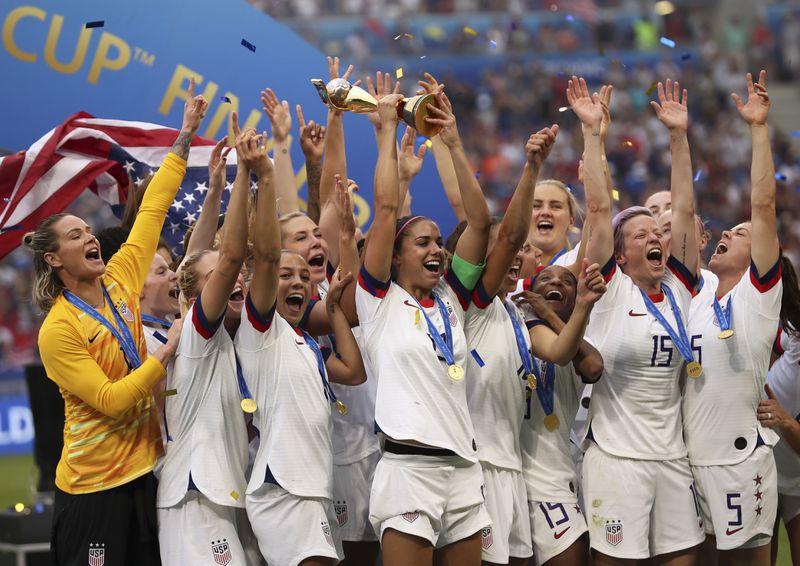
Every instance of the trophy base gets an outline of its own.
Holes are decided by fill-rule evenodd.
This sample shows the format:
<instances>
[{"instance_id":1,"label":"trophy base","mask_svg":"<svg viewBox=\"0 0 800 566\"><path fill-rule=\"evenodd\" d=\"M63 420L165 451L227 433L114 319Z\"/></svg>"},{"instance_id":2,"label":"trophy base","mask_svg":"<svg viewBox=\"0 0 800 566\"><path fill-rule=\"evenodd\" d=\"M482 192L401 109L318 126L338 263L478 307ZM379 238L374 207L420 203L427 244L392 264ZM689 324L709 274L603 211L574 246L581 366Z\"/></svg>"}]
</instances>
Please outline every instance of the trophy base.
<instances>
[{"instance_id":1,"label":"trophy base","mask_svg":"<svg viewBox=\"0 0 800 566\"><path fill-rule=\"evenodd\" d=\"M441 126L428 123L424 119L429 115L427 108L429 104L433 104L435 99L434 95L430 94L424 94L401 100L398 106L398 117L409 126L413 128L421 135L429 138L438 134L442 130Z\"/></svg>"}]
</instances>

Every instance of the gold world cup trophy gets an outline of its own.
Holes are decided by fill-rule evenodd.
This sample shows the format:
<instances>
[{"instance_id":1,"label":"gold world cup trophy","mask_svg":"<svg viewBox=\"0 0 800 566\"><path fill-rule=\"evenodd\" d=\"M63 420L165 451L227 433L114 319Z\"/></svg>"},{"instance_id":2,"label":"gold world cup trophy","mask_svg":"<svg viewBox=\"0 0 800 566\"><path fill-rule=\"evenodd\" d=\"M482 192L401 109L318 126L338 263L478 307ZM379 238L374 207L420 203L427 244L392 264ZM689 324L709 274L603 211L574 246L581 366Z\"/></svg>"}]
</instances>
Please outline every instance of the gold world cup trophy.
<instances>
[{"instance_id":1,"label":"gold world cup trophy","mask_svg":"<svg viewBox=\"0 0 800 566\"><path fill-rule=\"evenodd\" d=\"M377 110L378 101L369 93L360 87L352 85L349 81L337 77L326 84L320 79L311 79L311 80L324 104L333 109L341 111L349 111L355 113L371 113ZM428 115L428 105L433 104L435 100L434 94L423 94L400 100L397 107L398 118L414 129L424 137L433 137L441 131L441 126L427 123L425 119Z\"/></svg>"}]
</instances>

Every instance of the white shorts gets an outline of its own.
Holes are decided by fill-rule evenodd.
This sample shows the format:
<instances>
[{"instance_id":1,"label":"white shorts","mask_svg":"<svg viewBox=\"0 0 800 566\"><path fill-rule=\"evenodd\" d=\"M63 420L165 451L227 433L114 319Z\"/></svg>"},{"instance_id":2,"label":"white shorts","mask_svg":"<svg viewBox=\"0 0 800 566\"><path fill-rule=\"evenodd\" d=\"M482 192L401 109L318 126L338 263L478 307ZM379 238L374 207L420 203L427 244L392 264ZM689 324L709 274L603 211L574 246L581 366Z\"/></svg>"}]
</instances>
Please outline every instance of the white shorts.
<instances>
[{"instance_id":1,"label":"white shorts","mask_svg":"<svg viewBox=\"0 0 800 566\"><path fill-rule=\"evenodd\" d=\"M238 535L238 520L241 516L241 509L215 504L198 491L190 490L176 506L157 509L160 552L162 564L166 566L184 566L188 564L203 566L217 566L221 563L247 563L247 558Z\"/></svg>"},{"instance_id":2,"label":"white shorts","mask_svg":"<svg viewBox=\"0 0 800 566\"><path fill-rule=\"evenodd\" d=\"M770 543L777 510L777 472L771 447L762 445L755 449L747 459L738 464L713 466L693 466L692 471L695 478L697 493L704 519L706 533L716 536L716 545L719 550L728 550L761 546Z\"/></svg>"},{"instance_id":3,"label":"white shorts","mask_svg":"<svg viewBox=\"0 0 800 566\"><path fill-rule=\"evenodd\" d=\"M800 496L796 495L788 495L778 493L778 508L782 519L785 525L786 525L800 514Z\"/></svg>"},{"instance_id":4,"label":"white shorts","mask_svg":"<svg viewBox=\"0 0 800 566\"><path fill-rule=\"evenodd\" d=\"M248 516L262 554L269 564L295 566L305 559L316 556L341 560L344 556L340 545L335 539L336 521L331 502L327 499L297 497L276 484L265 483L246 498L246 507Z\"/></svg>"},{"instance_id":5,"label":"white shorts","mask_svg":"<svg viewBox=\"0 0 800 566\"><path fill-rule=\"evenodd\" d=\"M339 536L342 541L354 542L365 541L377 541L378 539L369 521L369 498L376 466L382 454L377 450L363 459L353 463L344 465L333 465L333 485L334 509L339 528Z\"/></svg>"},{"instance_id":6,"label":"white shorts","mask_svg":"<svg viewBox=\"0 0 800 566\"><path fill-rule=\"evenodd\" d=\"M664 461L652 461L621 458L606 454L593 441L585 453L583 465L584 510L589 530L591 547L611 557L631 559L640 559L690 548L700 544L705 538L699 506L696 500L693 478L686 458Z\"/></svg>"},{"instance_id":7,"label":"white shorts","mask_svg":"<svg viewBox=\"0 0 800 566\"><path fill-rule=\"evenodd\" d=\"M436 549L466 538L492 524L484 505L482 472L479 464L470 462L458 456L397 455L385 452L376 468L370 499L370 522L382 541L385 529L392 529L428 540Z\"/></svg>"},{"instance_id":8,"label":"white shorts","mask_svg":"<svg viewBox=\"0 0 800 566\"><path fill-rule=\"evenodd\" d=\"M530 529L532 533L533 549L537 564L543 564L566 550L588 530L585 518L577 502L550 502L528 501Z\"/></svg>"},{"instance_id":9,"label":"white shorts","mask_svg":"<svg viewBox=\"0 0 800 566\"><path fill-rule=\"evenodd\" d=\"M483 471L485 502L485 507L491 519L492 524L482 530L481 540L483 561L499 564L509 563L509 557L526 558L532 556L531 534L526 505L526 487L522 473L492 466L482 462L481 467Z\"/></svg>"}]
</instances>

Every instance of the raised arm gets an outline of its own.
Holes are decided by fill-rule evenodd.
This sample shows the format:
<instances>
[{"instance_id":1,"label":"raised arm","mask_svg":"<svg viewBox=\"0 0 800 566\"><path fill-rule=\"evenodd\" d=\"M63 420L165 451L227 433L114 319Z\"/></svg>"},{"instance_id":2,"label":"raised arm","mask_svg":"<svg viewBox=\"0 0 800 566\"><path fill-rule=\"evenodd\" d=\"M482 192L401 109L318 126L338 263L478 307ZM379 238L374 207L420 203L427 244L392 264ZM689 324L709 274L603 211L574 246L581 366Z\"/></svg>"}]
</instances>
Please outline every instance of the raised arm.
<instances>
[{"instance_id":1,"label":"raised arm","mask_svg":"<svg viewBox=\"0 0 800 566\"><path fill-rule=\"evenodd\" d=\"M324 150L325 136L326 131L324 126L317 124L312 120L306 123L301 107L298 103L296 107L300 137L300 144L305 157L305 164L308 193L307 214L311 220L318 224L320 220L320 186L322 167L322 158Z\"/></svg>"},{"instance_id":2,"label":"raised arm","mask_svg":"<svg viewBox=\"0 0 800 566\"><path fill-rule=\"evenodd\" d=\"M220 245L218 262L211 273L200 297L203 312L209 322L217 322L224 313L231 293L235 285L245 258L248 233L248 214L247 210L250 182L250 174L252 162L244 156L251 156L258 151L258 144L260 137L253 128L240 132L237 113L233 113L231 118L233 130L235 134L238 163L236 176L232 193L227 208L224 236Z\"/></svg>"},{"instance_id":3,"label":"raised arm","mask_svg":"<svg viewBox=\"0 0 800 566\"><path fill-rule=\"evenodd\" d=\"M274 178L275 190L281 215L285 215L299 210L297 190L291 156L290 134L292 126L292 121L289 104L286 100L280 101L271 89L267 88L260 93L264 111L267 115L271 125L274 144L273 148L274 166Z\"/></svg>"},{"instance_id":4,"label":"raised arm","mask_svg":"<svg viewBox=\"0 0 800 566\"><path fill-rule=\"evenodd\" d=\"M398 159L399 161L399 201L403 207L407 200L411 182L416 175L420 172L423 164L423 160L428 148L426 144L421 144L418 150L415 153L414 148L416 137L416 130L407 127L400 144Z\"/></svg>"},{"instance_id":5,"label":"raised arm","mask_svg":"<svg viewBox=\"0 0 800 566\"><path fill-rule=\"evenodd\" d=\"M428 106L429 115L425 120L443 128L439 135L443 142L449 148L458 181L459 190L467 222L467 227L458 242L455 252L462 259L471 264L482 264L485 259L491 221L489 210L477 179L472 171L463 148L450 102L443 92L438 94L436 104Z\"/></svg>"},{"instance_id":6,"label":"raised arm","mask_svg":"<svg viewBox=\"0 0 800 566\"><path fill-rule=\"evenodd\" d=\"M605 265L613 255L612 208L610 192L608 191L603 161L603 136L601 130L603 115L602 97L597 93L590 95L584 79L573 76L568 83L567 98L573 110L581 121L584 142L583 171L587 213L582 239L586 250L585 254L590 264ZM605 95L607 87L603 86L600 91Z\"/></svg>"},{"instance_id":7,"label":"raised arm","mask_svg":"<svg viewBox=\"0 0 800 566\"><path fill-rule=\"evenodd\" d=\"M369 274L376 279L384 282L390 279L396 220L399 207L399 186L397 148L396 143L397 119L396 106L400 99L400 95L393 94L382 97L378 104L378 111L382 126L378 134L378 158L376 166L374 186L374 218L370 233L369 240L364 252L364 267Z\"/></svg>"},{"instance_id":8,"label":"raised arm","mask_svg":"<svg viewBox=\"0 0 800 566\"><path fill-rule=\"evenodd\" d=\"M751 190L751 256L759 275L763 276L777 263L780 253L780 246L777 234L775 197L776 191L775 172L769 137L769 132L767 123L770 101L766 88L766 71L761 70L758 83L753 83L752 74L746 75L748 95L747 103L743 103L739 96L733 92L732 97L741 116L750 125L752 140Z\"/></svg>"},{"instance_id":9,"label":"raised arm","mask_svg":"<svg viewBox=\"0 0 800 566\"><path fill-rule=\"evenodd\" d=\"M522 175L506 211L499 229L498 237L488 257L481 281L484 290L489 297L494 297L499 291L506 275L519 251L527 239L530 225L535 184L542 164L549 154L555 141L559 126L554 124L551 128L545 128L531 135L525 146L527 159Z\"/></svg>"},{"instance_id":10,"label":"raised arm","mask_svg":"<svg viewBox=\"0 0 800 566\"><path fill-rule=\"evenodd\" d=\"M681 90L679 83L667 79L665 88L661 82L657 83L659 102L651 101L651 105L655 111L658 118L669 131L670 147L672 159L671 180L671 208L672 212L670 254L694 274L699 274L699 253L696 239L694 202L693 197L693 176L688 137L688 94L686 89Z\"/></svg>"},{"instance_id":11,"label":"raised arm","mask_svg":"<svg viewBox=\"0 0 800 566\"><path fill-rule=\"evenodd\" d=\"M353 288L354 278L351 272L347 272L341 279L337 276L333 279L325 302L330 321L336 341L336 350L337 356L330 356L325 364L329 373L330 381L346 385L357 385L366 381L366 374L360 350L352 333L350 325L339 303L344 289Z\"/></svg>"}]
</instances>

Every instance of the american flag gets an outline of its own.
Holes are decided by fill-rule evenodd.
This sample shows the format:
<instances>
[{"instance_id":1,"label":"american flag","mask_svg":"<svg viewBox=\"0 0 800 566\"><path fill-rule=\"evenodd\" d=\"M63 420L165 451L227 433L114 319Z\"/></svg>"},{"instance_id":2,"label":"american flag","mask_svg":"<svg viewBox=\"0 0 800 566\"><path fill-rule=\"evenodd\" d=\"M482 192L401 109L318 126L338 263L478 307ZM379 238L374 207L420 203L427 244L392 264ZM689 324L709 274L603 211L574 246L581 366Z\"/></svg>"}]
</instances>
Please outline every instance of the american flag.
<instances>
[{"instance_id":1,"label":"american flag","mask_svg":"<svg viewBox=\"0 0 800 566\"><path fill-rule=\"evenodd\" d=\"M0 158L0 260L18 246L24 233L34 229L41 220L66 208L86 189L93 191L119 215L123 210L131 180L136 183L157 170L176 139L178 130L150 123L95 118L83 111L72 116L38 140L28 150ZM163 235L173 248L173 253L181 253L183 233L199 216L208 186L208 161L215 142L195 135L192 143L186 175L164 223ZM236 158L234 149L228 157L228 179L234 178ZM221 211L225 211L232 184L228 182L222 198Z\"/></svg>"}]
</instances>

